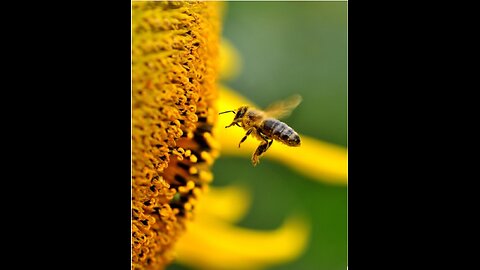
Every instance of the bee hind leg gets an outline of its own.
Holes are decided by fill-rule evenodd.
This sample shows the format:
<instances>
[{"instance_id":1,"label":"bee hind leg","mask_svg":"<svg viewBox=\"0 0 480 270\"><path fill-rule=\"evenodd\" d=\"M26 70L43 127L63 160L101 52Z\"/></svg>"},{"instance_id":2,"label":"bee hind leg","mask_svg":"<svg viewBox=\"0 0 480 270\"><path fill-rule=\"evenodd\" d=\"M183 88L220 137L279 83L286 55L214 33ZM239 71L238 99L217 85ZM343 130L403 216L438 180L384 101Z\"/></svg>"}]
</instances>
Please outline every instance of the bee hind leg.
<instances>
[{"instance_id":1,"label":"bee hind leg","mask_svg":"<svg viewBox=\"0 0 480 270\"><path fill-rule=\"evenodd\" d=\"M265 141L268 145L267 144L266 148L264 152L272 145L273 141L273 140L272 138L269 142L269 138L264 134L260 132L259 133L259 134Z\"/></svg>"},{"instance_id":2,"label":"bee hind leg","mask_svg":"<svg viewBox=\"0 0 480 270\"><path fill-rule=\"evenodd\" d=\"M242 142L243 143L247 138L254 130L254 128L250 128L246 133L245 135L241 140L238 145L239 149Z\"/></svg>"},{"instance_id":3,"label":"bee hind leg","mask_svg":"<svg viewBox=\"0 0 480 270\"><path fill-rule=\"evenodd\" d=\"M252 156L252 163L255 167L259 162L259 160L260 156L264 154L269 148L273 142L273 140L267 141L269 140L266 140L260 144Z\"/></svg>"},{"instance_id":4,"label":"bee hind leg","mask_svg":"<svg viewBox=\"0 0 480 270\"><path fill-rule=\"evenodd\" d=\"M272 139L269 143L268 141L268 146L266 150L270 147L273 142L273 141Z\"/></svg>"},{"instance_id":5,"label":"bee hind leg","mask_svg":"<svg viewBox=\"0 0 480 270\"><path fill-rule=\"evenodd\" d=\"M259 162L259 159L261 155L267 151L269 144L269 142L262 142L257 148L253 155L252 156L252 163L255 167Z\"/></svg>"}]
</instances>

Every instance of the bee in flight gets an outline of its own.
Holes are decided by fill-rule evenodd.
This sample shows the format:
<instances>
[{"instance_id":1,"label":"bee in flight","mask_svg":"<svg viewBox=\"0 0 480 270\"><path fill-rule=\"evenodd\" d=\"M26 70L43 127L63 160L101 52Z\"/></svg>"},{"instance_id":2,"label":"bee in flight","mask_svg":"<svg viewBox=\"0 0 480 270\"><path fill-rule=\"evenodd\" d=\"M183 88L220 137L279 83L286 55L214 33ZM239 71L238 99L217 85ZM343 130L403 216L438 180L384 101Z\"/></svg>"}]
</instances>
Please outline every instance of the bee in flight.
<instances>
[{"instance_id":1,"label":"bee in flight","mask_svg":"<svg viewBox=\"0 0 480 270\"><path fill-rule=\"evenodd\" d=\"M246 106L239 107L236 111L232 110L219 113L220 114L231 112L235 113L235 116L231 124L224 128L228 128L235 125L241 127L247 131L245 135L238 144L238 148L246 140L249 135L256 137L261 142L252 156L252 162L254 166L258 165L260 156L265 153L275 140L279 141L289 146L300 146L300 137L293 129L286 124L277 119L288 116L300 103L303 99L298 95L294 95L288 99L274 103L265 109L264 111Z\"/></svg>"}]
</instances>

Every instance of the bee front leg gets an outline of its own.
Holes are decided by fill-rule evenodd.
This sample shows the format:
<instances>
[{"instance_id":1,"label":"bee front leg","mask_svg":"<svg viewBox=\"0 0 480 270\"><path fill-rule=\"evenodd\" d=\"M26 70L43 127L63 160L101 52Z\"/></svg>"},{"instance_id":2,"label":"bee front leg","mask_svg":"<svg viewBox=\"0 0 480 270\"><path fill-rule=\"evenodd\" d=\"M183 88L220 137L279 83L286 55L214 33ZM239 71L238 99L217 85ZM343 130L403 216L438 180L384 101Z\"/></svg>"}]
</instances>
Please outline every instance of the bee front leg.
<instances>
[{"instance_id":1,"label":"bee front leg","mask_svg":"<svg viewBox=\"0 0 480 270\"><path fill-rule=\"evenodd\" d=\"M236 121L233 122L229 125L224 127L227 128L228 128L234 125L239 126L237 127L241 127L238 122L234 122Z\"/></svg>"},{"instance_id":2,"label":"bee front leg","mask_svg":"<svg viewBox=\"0 0 480 270\"><path fill-rule=\"evenodd\" d=\"M239 149L242 142L243 143L247 138L254 130L256 128L250 128L246 133L245 135L241 140L238 145Z\"/></svg>"}]
</instances>

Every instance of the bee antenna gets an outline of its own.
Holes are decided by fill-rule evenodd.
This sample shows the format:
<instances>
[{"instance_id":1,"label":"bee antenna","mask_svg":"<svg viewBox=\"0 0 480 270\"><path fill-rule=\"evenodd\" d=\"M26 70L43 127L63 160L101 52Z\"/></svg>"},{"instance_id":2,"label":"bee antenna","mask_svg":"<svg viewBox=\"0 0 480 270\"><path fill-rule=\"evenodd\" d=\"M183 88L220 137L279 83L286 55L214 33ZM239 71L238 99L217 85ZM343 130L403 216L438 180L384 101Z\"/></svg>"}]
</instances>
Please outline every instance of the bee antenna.
<instances>
[{"instance_id":1,"label":"bee antenna","mask_svg":"<svg viewBox=\"0 0 480 270\"><path fill-rule=\"evenodd\" d=\"M219 115L222 114L230 112L234 112L232 113L236 114L236 112L232 110L228 110L230 111L226 111L219 113Z\"/></svg>"}]
</instances>

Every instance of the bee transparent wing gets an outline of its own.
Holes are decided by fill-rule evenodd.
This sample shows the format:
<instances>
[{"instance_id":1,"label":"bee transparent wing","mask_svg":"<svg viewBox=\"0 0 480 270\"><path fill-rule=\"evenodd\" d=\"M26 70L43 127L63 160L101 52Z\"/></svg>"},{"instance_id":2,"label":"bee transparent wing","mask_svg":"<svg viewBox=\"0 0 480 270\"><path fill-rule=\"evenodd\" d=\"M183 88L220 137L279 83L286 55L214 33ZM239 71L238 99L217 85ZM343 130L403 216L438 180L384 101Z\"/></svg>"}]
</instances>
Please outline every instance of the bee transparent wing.
<instances>
[{"instance_id":1,"label":"bee transparent wing","mask_svg":"<svg viewBox=\"0 0 480 270\"><path fill-rule=\"evenodd\" d=\"M270 117L276 118L278 119L289 116L292 111L301 103L302 99L303 98L299 95L294 95L287 99L273 103L265 109L265 113Z\"/></svg>"}]
</instances>

